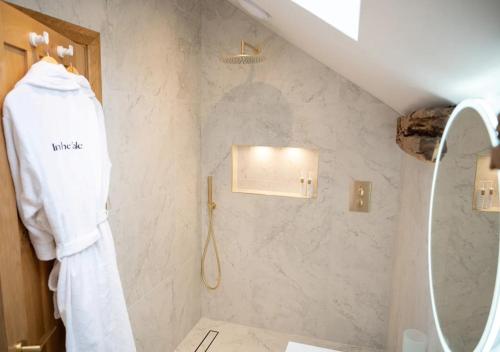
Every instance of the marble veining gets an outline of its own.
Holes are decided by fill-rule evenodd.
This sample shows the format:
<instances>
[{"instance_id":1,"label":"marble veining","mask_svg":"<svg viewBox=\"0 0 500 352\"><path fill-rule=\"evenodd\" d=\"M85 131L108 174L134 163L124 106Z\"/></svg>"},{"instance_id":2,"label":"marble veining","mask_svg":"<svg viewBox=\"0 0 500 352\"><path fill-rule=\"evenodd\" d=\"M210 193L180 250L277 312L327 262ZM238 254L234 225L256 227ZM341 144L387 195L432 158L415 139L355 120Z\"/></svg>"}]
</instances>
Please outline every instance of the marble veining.
<instances>
[{"instance_id":1,"label":"marble veining","mask_svg":"<svg viewBox=\"0 0 500 352\"><path fill-rule=\"evenodd\" d=\"M357 345L384 348L388 324L393 248L396 233L399 202L399 176L401 155L394 141L396 112L322 64L316 61L225 1L207 0L202 3L202 69L201 92L202 180L209 175L214 175L215 199L217 206L215 213L215 233L221 254L223 276L221 288L214 292L203 290L203 315L215 319ZM241 144L302 147L319 150L318 198L310 200L231 193L231 144ZM257 65L229 65L219 62L220 55L236 51L241 38L262 46L266 61ZM348 212L349 187L354 179L373 181L373 209L368 215ZM203 237L206 232L206 195L202 192ZM215 265L208 260L207 267Z\"/></svg>"}]
</instances>

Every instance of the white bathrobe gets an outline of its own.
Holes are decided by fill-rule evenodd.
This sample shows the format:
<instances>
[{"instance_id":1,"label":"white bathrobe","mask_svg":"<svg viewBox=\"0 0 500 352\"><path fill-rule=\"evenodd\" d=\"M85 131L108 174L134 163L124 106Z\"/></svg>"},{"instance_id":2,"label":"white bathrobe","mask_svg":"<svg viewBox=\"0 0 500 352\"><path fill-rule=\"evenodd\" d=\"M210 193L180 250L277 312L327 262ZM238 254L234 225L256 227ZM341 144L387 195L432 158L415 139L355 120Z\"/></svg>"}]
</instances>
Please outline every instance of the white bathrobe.
<instances>
[{"instance_id":1,"label":"white bathrobe","mask_svg":"<svg viewBox=\"0 0 500 352\"><path fill-rule=\"evenodd\" d=\"M102 109L85 78L67 72L63 66L39 61L32 66L25 76L5 98L3 122L8 156L15 188L19 214L29 233L30 238L39 260L57 259L49 279L49 287L54 292L56 316L62 318L66 328L66 348L68 352L125 352L136 351L116 263L114 246L105 208L108 195L110 164L108 155Z\"/></svg>"}]
</instances>

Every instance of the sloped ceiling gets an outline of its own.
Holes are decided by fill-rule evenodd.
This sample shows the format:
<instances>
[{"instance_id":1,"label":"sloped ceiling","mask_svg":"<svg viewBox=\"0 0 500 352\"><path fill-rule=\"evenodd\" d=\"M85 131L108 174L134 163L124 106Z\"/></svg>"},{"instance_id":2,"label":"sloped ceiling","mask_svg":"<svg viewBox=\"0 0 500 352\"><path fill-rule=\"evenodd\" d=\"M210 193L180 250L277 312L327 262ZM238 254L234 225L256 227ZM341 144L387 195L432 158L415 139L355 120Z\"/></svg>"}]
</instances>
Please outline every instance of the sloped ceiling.
<instances>
[{"instance_id":1,"label":"sloped ceiling","mask_svg":"<svg viewBox=\"0 0 500 352\"><path fill-rule=\"evenodd\" d=\"M361 0L360 24L358 41L353 40L289 0L252 0L273 17L269 21L261 22L310 55L358 85L401 113L406 113L419 108L457 103L466 98L500 95L500 0ZM228 0L238 7L238 0Z\"/></svg>"}]
</instances>

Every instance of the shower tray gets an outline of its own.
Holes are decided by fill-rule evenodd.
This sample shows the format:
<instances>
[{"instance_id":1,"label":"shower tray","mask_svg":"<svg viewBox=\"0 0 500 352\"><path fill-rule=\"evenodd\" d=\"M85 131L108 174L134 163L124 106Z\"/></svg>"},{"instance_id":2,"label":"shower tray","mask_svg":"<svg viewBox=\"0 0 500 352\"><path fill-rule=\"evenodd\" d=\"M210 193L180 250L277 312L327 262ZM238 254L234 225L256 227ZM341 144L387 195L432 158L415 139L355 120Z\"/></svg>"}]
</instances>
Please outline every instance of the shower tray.
<instances>
[{"instance_id":1,"label":"shower tray","mask_svg":"<svg viewBox=\"0 0 500 352\"><path fill-rule=\"evenodd\" d=\"M283 333L270 330L246 326L229 322L213 320L206 318L201 318L175 350L175 352L292 352L382 352L381 350L344 344L315 338Z\"/></svg>"}]
</instances>

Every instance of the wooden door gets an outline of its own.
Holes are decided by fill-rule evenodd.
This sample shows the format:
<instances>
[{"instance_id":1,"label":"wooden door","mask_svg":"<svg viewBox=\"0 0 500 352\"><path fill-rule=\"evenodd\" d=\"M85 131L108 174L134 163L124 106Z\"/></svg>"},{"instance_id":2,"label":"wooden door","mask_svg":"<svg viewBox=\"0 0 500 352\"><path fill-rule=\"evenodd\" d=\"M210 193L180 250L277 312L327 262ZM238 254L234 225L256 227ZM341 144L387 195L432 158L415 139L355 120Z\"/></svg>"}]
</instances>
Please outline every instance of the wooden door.
<instances>
[{"instance_id":1,"label":"wooden door","mask_svg":"<svg viewBox=\"0 0 500 352\"><path fill-rule=\"evenodd\" d=\"M46 352L57 352L64 351L64 328L60 320L54 320L52 293L48 290L47 281L53 262L38 262L25 230L17 214L15 195L7 158L3 133L0 126L0 286L0 351L16 351L15 345L22 341L27 345L44 345L42 350ZM56 45L67 46L71 44L74 48L73 66L89 79L98 97L101 97L99 46L99 34L54 18L0 1L0 107L5 96L24 75L30 67L45 55L48 47L41 45L36 48L31 47L28 40L29 32L35 32L40 34L44 31L48 32L50 37L49 50L51 56L61 61L57 56ZM68 65L70 58L65 58L63 64Z\"/></svg>"}]
</instances>

